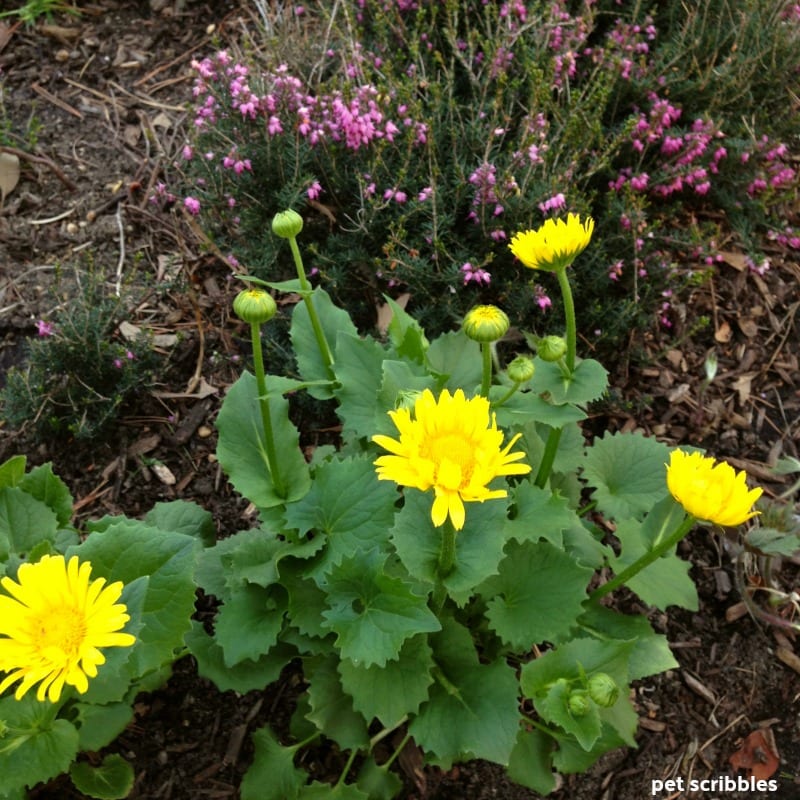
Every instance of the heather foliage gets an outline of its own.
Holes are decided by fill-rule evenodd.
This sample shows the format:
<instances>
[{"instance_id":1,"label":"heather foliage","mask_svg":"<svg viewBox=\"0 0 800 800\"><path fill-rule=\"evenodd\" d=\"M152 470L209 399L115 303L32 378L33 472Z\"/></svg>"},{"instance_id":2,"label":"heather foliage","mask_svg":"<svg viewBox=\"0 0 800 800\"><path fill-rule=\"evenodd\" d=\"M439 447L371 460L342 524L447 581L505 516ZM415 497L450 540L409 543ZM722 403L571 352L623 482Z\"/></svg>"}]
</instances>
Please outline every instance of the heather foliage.
<instances>
[{"instance_id":1,"label":"heather foliage","mask_svg":"<svg viewBox=\"0 0 800 800\"><path fill-rule=\"evenodd\" d=\"M568 207L597 219L596 242L579 289L585 334L615 336L646 314L671 325L669 294L695 273L711 269L716 259L715 226L694 221L719 216L694 212L724 209L756 269L768 268L751 237L766 230L780 240L800 247L800 237L779 220L780 200L797 179L786 149L793 127L787 76L798 74L800 15L796 3L713 0L691 11L685 5L553 0L542 2L361 0L356 3L315 3L269 20L261 41L252 40L246 59L224 51L194 62L195 135L183 152L190 187L182 201L235 264L240 260L249 272L276 279L283 268L267 220L285 206L301 209L313 236L313 265L323 285L367 328L381 292L409 292L420 323L437 330L447 327L478 299L502 302L515 322L549 312L553 282L545 278L530 292L516 291L522 272L504 246L511 230L534 226Z\"/></svg>"}]
</instances>

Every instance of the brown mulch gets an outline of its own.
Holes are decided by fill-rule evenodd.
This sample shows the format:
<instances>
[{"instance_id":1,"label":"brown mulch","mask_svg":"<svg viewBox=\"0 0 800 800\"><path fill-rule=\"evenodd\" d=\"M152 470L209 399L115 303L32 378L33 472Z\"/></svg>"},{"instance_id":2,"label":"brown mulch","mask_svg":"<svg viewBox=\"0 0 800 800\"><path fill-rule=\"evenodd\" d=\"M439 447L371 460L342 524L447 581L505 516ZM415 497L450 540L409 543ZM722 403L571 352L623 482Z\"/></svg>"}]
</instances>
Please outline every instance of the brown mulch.
<instances>
[{"instance_id":1,"label":"brown mulch","mask_svg":"<svg viewBox=\"0 0 800 800\"><path fill-rule=\"evenodd\" d=\"M19 139L11 149L20 159L21 179L0 210L0 372L22 359L22 343L53 307L49 289L57 276L91 252L94 263L107 265L110 280L174 281L174 287L135 309L136 319L165 333L181 333L178 344L165 350L164 382L127 408L113 439L81 446L59 440L35 447L25 435L0 427L0 460L24 452L32 464L50 460L74 493L79 522L108 513L144 514L155 502L180 497L198 502L212 512L221 536L248 525L250 511L226 484L214 457L213 423L223 391L238 375L239 342L235 323L229 320L230 294L226 268L203 249L180 216L157 216L147 199L183 145L190 88L189 62L254 21L236 2L108 1L83 4L80 18L59 17L35 28L0 26L0 55L5 113ZM748 271L732 241L712 281L682 298L670 336L657 330L633 331L627 351L611 367L614 392L591 419L592 431L641 429L670 443L693 443L747 471L775 497L788 485L769 469L780 456L798 456L800 393L798 255L765 242L773 267L763 277ZM697 797L800 799L800 747L798 646L792 630L772 628L742 612L734 550L700 530L681 545L702 595L700 612L649 613L655 629L666 634L681 668L637 684L635 700L640 714L639 749L609 754L586 775L566 776L555 800L638 800L650 796L652 779L705 779L730 774L730 759L753 731L764 731L781 757L779 793L709 791ZM243 696L220 692L196 675L191 658L183 658L165 688L138 699L135 721L111 748L132 762L137 776L133 798L234 798L253 753L247 733L267 723L283 731L303 678L291 669L274 686ZM407 787L405 797L447 800L524 799L536 795L507 783L499 767L475 761L444 774L432 769L421 772L412 750L400 761ZM321 750L307 753L307 764L320 776L336 774L337 753ZM38 798L82 797L62 778L32 792ZM788 590L796 587L800 561L786 561L779 576ZM715 380L703 391L704 362L713 349L719 364ZM308 430L305 444L312 448L320 432ZM633 610L643 611L632 596L621 598ZM153 471L153 462L166 466L168 473ZM659 798L688 796L664 791Z\"/></svg>"}]
</instances>

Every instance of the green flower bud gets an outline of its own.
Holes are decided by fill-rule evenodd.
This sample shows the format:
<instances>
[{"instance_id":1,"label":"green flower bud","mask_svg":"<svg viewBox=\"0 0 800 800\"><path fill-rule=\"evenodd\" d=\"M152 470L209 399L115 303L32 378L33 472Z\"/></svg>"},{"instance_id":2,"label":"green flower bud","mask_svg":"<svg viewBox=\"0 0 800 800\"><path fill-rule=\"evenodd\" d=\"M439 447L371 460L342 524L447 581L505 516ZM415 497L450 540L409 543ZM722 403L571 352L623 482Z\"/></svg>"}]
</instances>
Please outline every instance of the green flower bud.
<instances>
[{"instance_id":1,"label":"green flower bud","mask_svg":"<svg viewBox=\"0 0 800 800\"><path fill-rule=\"evenodd\" d=\"M570 694L567 701L568 710L571 716L578 718L585 716L590 711L590 700L586 692L581 689Z\"/></svg>"},{"instance_id":2,"label":"green flower bud","mask_svg":"<svg viewBox=\"0 0 800 800\"><path fill-rule=\"evenodd\" d=\"M463 329L465 333L472 340L483 343L493 342L499 340L507 333L510 324L508 316L500 309L492 305L480 305L471 309L464 318Z\"/></svg>"},{"instance_id":3,"label":"green flower bud","mask_svg":"<svg viewBox=\"0 0 800 800\"><path fill-rule=\"evenodd\" d=\"M534 362L531 358L524 356L518 356L510 362L507 368L507 372L510 379L515 383L521 384L533 379L535 368Z\"/></svg>"},{"instance_id":4,"label":"green flower bud","mask_svg":"<svg viewBox=\"0 0 800 800\"><path fill-rule=\"evenodd\" d=\"M234 312L243 322L261 324L270 320L277 311L277 305L271 295L263 289L257 288L252 288L241 291L234 300L233 305Z\"/></svg>"},{"instance_id":5,"label":"green flower bud","mask_svg":"<svg viewBox=\"0 0 800 800\"><path fill-rule=\"evenodd\" d=\"M537 354L544 362L555 362L563 358L567 351L567 345L565 339L559 336L551 335L538 340L536 344L537 350Z\"/></svg>"},{"instance_id":6,"label":"green flower bud","mask_svg":"<svg viewBox=\"0 0 800 800\"><path fill-rule=\"evenodd\" d=\"M588 679L588 687L589 695L594 702L599 706L605 708L609 708L615 704L619 696L619 688L615 681L606 673L596 673Z\"/></svg>"},{"instance_id":7,"label":"green flower bud","mask_svg":"<svg viewBox=\"0 0 800 800\"><path fill-rule=\"evenodd\" d=\"M296 237L301 231L303 227L303 218L296 212L290 209L275 215L272 222L272 230L274 234L282 238L288 239Z\"/></svg>"}]
</instances>

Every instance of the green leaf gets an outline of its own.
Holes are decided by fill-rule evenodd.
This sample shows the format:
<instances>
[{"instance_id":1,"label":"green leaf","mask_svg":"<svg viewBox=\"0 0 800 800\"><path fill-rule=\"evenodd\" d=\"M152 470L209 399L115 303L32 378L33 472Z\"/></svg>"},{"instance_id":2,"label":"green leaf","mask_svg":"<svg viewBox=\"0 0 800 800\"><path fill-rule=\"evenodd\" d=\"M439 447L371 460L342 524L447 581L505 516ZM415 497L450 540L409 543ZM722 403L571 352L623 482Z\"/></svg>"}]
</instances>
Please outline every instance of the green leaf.
<instances>
[{"instance_id":1,"label":"green leaf","mask_svg":"<svg viewBox=\"0 0 800 800\"><path fill-rule=\"evenodd\" d=\"M527 730L521 729L518 734L515 745L510 757L508 768L508 775L514 782L531 789L541 795L547 795L555 789L556 781L551 765L554 739L538 729Z\"/></svg>"},{"instance_id":2,"label":"green leaf","mask_svg":"<svg viewBox=\"0 0 800 800\"><path fill-rule=\"evenodd\" d=\"M288 400L282 396L270 394L268 398L273 434L282 480L288 491L287 497L283 498L277 494L269 469L255 376L245 371L227 393L217 418L218 435L217 456L231 483L237 491L260 508L266 508L297 500L304 496L310 487L308 469L299 444L299 433L288 417Z\"/></svg>"},{"instance_id":3,"label":"green leaf","mask_svg":"<svg viewBox=\"0 0 800 800\"><path fill-rule=\"evenodd\" d=\"M581 747L588 751L600 737L602 727L598 707L591 702L585 714L578 716L571 714L568 704L572 688L566 679L561 678L550 685L544 693L537 697L535 705L538 712L544 719L557 725L565 731L575 737Z\"/></svg>"},{"instance_id":4,"label":"green leaf","mask_svg":"<svg viewBox=\"0 0 800 800\"><path fill-rule=\"evenodd\" d=\"M399 356L419 363L423 363L429 343L419 323L389 296L384 295L384 299L392 311L392 317L388 326L388 331L394 350Z\"/></svg>"},{"instance_id":5,"label":"green leaf","mask_svg":"<svg viewBox=\"0 0 800 800\"><path fill-rule=\"evenodd\" d=\"M623 739L611 725L603 723L600 736L594 743L590 750L586 750L573 738L561 738L558 742L558 747L553 754L553 764L557 771L563 774L584 773L604 754L612 750L625 746L632 746L629 741Z\"/></svg>"},{"instance_id":6,"label":"green leaf","mask_svg":"<svg viewBox=\"0 0 800 800\"><path fill-rule=\"evenodd\" d=\"M0 465L0 488L11 487L17 486L23 478L25 473L27 458L23 455L16 455L8 459Z\"/></svg>"},{"instance_id":7,"label":"green leaf","mask_svg":"<svg viewBox=\"0 0 800 800\"><path fill-rule=\"evenodd\" d=\"M322 381L331 379L322 357L305 301L294 306L290 330L290 335L300 374L305 381ZM336 362L342 357L337 348L337 337L340 333L356 337L358 333L347 311L335 306L329 295L322 288L315 288L310 297L319 319L322 330ZM328 386L309 387L309 394L318 399L328 399L333 396L332 389Z\"/></svg>"},{"instance_id":8,"label":"green leaf","mask_svg":"<svg viewBox=\"0 0 800 800\"><path fill-rule=\"evenodd\" d=\"M498 423L501 427L508 428L515 425L523 425L533 422L543 423L551 427L560 428L572 423L577 423L587 418L587 414L577 406L570 403L556 404L534 392L518 392L513 396L497 410Z\"/></svg>"},{"instance_id":9,"label":"green leaf","mask_svg":"<svg viewBox=\"0 0 800 800\"><path fill-rule=\"evenodd\" d=\"M399 777L388 769L377 764L374 758L370 757L364 761L358 775L356 783L357 788L364 792L370 800L392 800L397 797L403 787L403 783Z\"/></svg>"},{"instance_id":10,"label":"green leaf","mask_svg":"<svg viewBox=\"0 0 800 800\"><path fill-rule=\"evenodd\" d=\"M766 555L780 555L791 558L800 550L800 536L796 533L778 530L765 527L757 527L748 531L745 538L748 545Z\"/></svg>"},{"instance_id":11,"label":"green leaf","mask_svg":"<svg viewBox=\"0 0 800 800\"><path fill-rule=\"evenodd\" d=\"M308 693L310 708L307 718L318 726L324 735L334 740L342 749L367 748L369 741L367 722L361 714L354 710L352 698L343 691L337 671L338 655L316 656L304 659L304 672L309 682Z\"/></svg>"},{"instance_id":12,"label":"green leaf","mask_svg":"<svg viewBox=\"0 0 800 800\"><path fill-rule=\"evenodd\" d=\"M184 633L190 628L190 618L194 611L195 587L193 577L194 563L198 545L197 540L192 537L155 528L139 521L129 520L115 523L102 532L92 534L82 544L67 551L67 556L76 555L92 563L93 577L102 576L110 582L119 581L129 585L139 578L146 588L142 609L142 628L137 634L137 642L130 650L129 664L135 675L142 675L174 659L176 650L182 646Z\"/></svg>"},{"instance_id":13,"label":"green leaf","mask_svg":"<svg viewBox=\"0 0 800 800\"><path fill-rule=\"evenodd\" d=\"M576 513L568 506L567 500L557 494L540 488L525 480L512 490L512 501L515 507L513 519L508 521L506 528L507 535L521 543L527 541L536 542L544 538L558 548L563 546L563 532L576 524L580 524L580 520Z\"/></svg>"},{"instance_id":14,"label":"green leaf","mask_svg":"<svg viewBox=\"0 0 800 800\"><path fill-rule=\"evenodd\" d=\"M384 573L381 560L361 555L345 559L341 563L333 566L327 576L328 610L323 613L325 625L337 634L336 644L341 650L342 656L357 665L368 667L374 663L383 668L388 660L397 659L403 642L416 634L440 630L440 624L427 605L427 597L417 596L407 582Z\"/></svg>"},{"instance_id":15,"label":"green leaf","mask_svg":"<svg viewBox=\"0 0 800 800\"><path fill-rule=\"evenodd\" d=\"M297 748L282 746L269 726L264 726L253 733L252 738L254 749L253 761L241 781L241 800L290 800L296 796L299 789L305 785L308 777L306 773L294 766L294 758Z\"/></svg>"},{"instance_id":16,"label":"green leaf","mask_svg":"<svg viewBox=\"0 0 800 800\"><path fill-rule=\"evenodd\" d=\"M582 603L586 598L585 589L593 573L592 569L578 564L559 549L547 542L521 544L510 542L506 549L506 556L500 564L498 576L489 578L480 588L481 595L489 599L486 614L493 630L514 650L526 651L534 644L546 641L559 641L567 635L582 611Z\"/></svg>"},{"instance_id":17,"label":"green leaf","mask_svg":"<svg viewBox=\"0 0 800 800\"><path fill-rule=\"evenodd\" d=\"M502 659L486 664L480 664L469 630L451 620L445 620L442 632L431 637L437 669L434 673L437 680L430 690L430 697L410 724L408 731L436 764L447 770L457 761L480 758L506 765L514 746L518 728L517 683L514 672Z\"/></svg>"},{"instance_id":18,"label":"green leaf","mask_svg":"<svg viewBox=\"0 0 800 800\"><path fill-rule=\"evenodd\" d=\"M216 530L211 513L192 502L181 500L175 500L168 502L159 502L145 515L144 521L153 526L161 529L183 534L197 538L206 546L212 546L216 539Z\"/></svg>"},{"instance_id":19,"label":"green leaf","mask_svg":"<svg viewBox=\"0 0 800 800\"><path fill-rule=\"evenodd\" d=\"M33 690L17 701L12 694L0 699L0 720L3 724L0 728L0 793L13 793L26 786L31 787L40 782L46 781L68 770L79 750L79 735L77 730L68 720L55 718L62 705L38 701Z\"/></svg>"},{"instance_id":20,"label":"green leaf","mask_svg":"<svg viewBox=\"0 0 800 800\"><path fill-rule=\"evenodd\" d=\"M593 497L601 511L615 519L639 518L667 494L666 475L666 464L669 459L669 448L656 440L638 433L614 433L595 440L592 446L588 448L583 466L583 476L591 487L596 488Z\"/></svg>"},{"instance_id":21,"label":"green leaf","mask_svg":"<svg viewBox=\"0 0 800 800\"><path fill-rule=\"evenodd\" d=\"M34 468L19 481L20 488L50 508L55 512L59 527L66 527L70 525L73 511L73 499L68 488L61 478L54 474L52 464L48 463Z\"/></svg>"},{"instance_id":22,"label":"green leaf","mask_svg":"<svg viewBox=\"0 0 800 800\"><path fill-rule=\"evenodd\" d=\"M80 740L80 750L85 751L98 751L111 742L125 729L134 716L133 710L129 702L119 702L103 705L92 703L79 702L75 704L75 709L78 715Z\"/></svg>"},{"instance_id":23,"label":"green leaf","mask_svg":"<svg viewBox=\"0 0 800 800\"><path fill-rule=\"evenodd\" d=\"M222 648L206 633L199 622L193 621L191 630L185 636L186 645L196 660L199 675L213 682L220 691L235 691L242 694L255 689L262 689L279 678L282 670L298 654L295 649L280 643L268 653L255 660L244 660L231 667L226 666Z\"/></svg>"},{"instance_id":24,"label":"green leaf","mask_svg":"<svg viewBox=\"0 0 800 800\"><path fill-rule=\"evenodd\" d=\"M654 632L646 617L639 615L623 615L608 608L591 602L579 620L580 636L592 636L599 639L612 639L633 642L628 664L628 676L631 681L639 679L675 668L679 666L671 651L666 637Z\"/></svg>"},{"instance_id":25,"label":"green leaf","mask_svg":"<svg viewBox=\"0 0 800 800\"><path fill-rule=\"evenodd\" d=\"M5 560L10 554L25 555L43 540L53 541L58 529L58 519L56 513L44 503L17 486L0 488L0 560Z\"/></svg>"},{"instance_id":26,"label":"green leaf","mask_svg":"<svg viewBox=\"0 0 800 800\"><path fill-rule=\"evenodd\" d=\"M581 731L582 748L594 750L601 739L606 725L611 726L622 740L630 746L635 746L634 735L638 720L629 697L628 665L634 642L602 641L587 638L572 640L545 653L540 657L523 665L520 674L520 687L524 695L532 700L537 711L545 720L551 720L564 727L565 720L559 714L550 689L560 681L565 681L574 686L581 684L584 676L603 671L614 679L620 690L616 703L608 709L594 706L601 725L592 743L587 745L593 723L589 723ZM572 718L573 727L581 722ZM551 718L549 712L554 713L555 719Z\"/></svg>"},{"instance_id":27,"label":"green leaf","mask_svg":"<svg viewBox=\"0 0 800 800\"><path fill-rule=\"evenodd\" d=\"M608 373L600 363L593 359L584 359L579 362L570 378L565 378L558 362L544 362L538 356L534 360L536 371L530 388L537 393L547 392L555 405L567 403L583 405L600 398L608 388Z\"/></svg>"},{"instance_id":28,"label":"green leaf","mask_svg":"<svg viewBox=\"0 0 800 800\"><path fill-rule=\"evenodd\" d=\"M247 584L234 591L227 597L218 614L215 623L215 637L218 644L222 648L226 667L232 667L244 660L256 661L275 645L282 628L286 605L285 593L281 592L277 600L275 592L255 584Z\"/></svg>"},{"instance_id":29,"label":"green leaf","mask_svg":"<svg viewBox=\"0 0 800 800\"><path fill-rule=\"evenodd\" d=\"M308 786L301 789L296 800L372 800L369 795L361 791L356 785L348 784L338 784L334 786L328 784L314 781Z\"/></svg>"},{"instance_id":30,"label":"green leaf","mask_svg":"<svg viewBox=\"0 0 800 800\"><path fill-rule=\"evenodd\" d=\"M76 788L84 794L103 800L120 800L127 797L133 787L134 779L134 771L130 764L121 756L117 754L107 754L99 766L95 767L85 762L74 763L70 770L70 776Z\"/></svg>"},{"instance_id":31,"label":"green leaf","mask_svg":"<svg viewBox=\"0 0 800 800\"><path fill-rule=\"evenodd\" d=\"M428 690L433 680L431 669L433 665L432 653L425 636L414 636L403 643L399 656L396 660L388 660L384 666L373 665L368 667L357 665L346 659L340 661L339 672L344 690L353 697L353 707L368 720L378 718L384 726L393 726L405 715L417 713L421 703L428 699Z\"/></svg>"},{"instance_id":32,"label":"green leaf","mask_svg":"<svg viewBox=\"0 0 800 800\"><path fill-rule=\"evenodd\" d=\"M435 380L428 374L422 375L418 374L419 367L415 364L411 365L407 362L387 360L383 363L383 379L378 396L379 407L381 412L378 416L374 433L388 435L394 437L398 435L397 429L388 413L389 410L394 410L398 405L398 401L411 392L420 392L426 389L435 390Z\"/></svg>"},{"instance_id":33,"label":"green leaf","mask_svg":"<svg viewBox=\"0 0 800 800\"><path fill-rule=\"evenodd\" d=\"M447 388L452 392L460 388L464 389L469 397L472 388L480 384L482 376L482 360L479 344L466 336L462 330L441 335L431 343L427 353L427 362L430 370L444 380L443 388Z\"/></svg>"},{"instance_id":34,"label":"green leaf","mask_svg":"<svg viewBox=\"0 0 800 800\"><path fill-rule=\"evenodd\" d=\"M477 586L496 571L502 557L505 540L506 500L493 499L482 503L472 502L466 504L466 519L464 527L456 536L456 558L454 567L443 582L450 596L460 605L464 605L474 593ZM404 506L396 516L391 533L398 555L411 576L420 581L430 584L436 583L438 562L441 546L441 531L433 526L430 516L433 493L408 489L405 494Z\"/></svg>"},{"instance_id":35,"label":"green leaf","mask_svg":"<svg viewBox=\"0 0 800 800\"><path fill-rule=\"evenodd\" d=\"M285 518L287 527L297 529L302 535L312 530L325 536L327 547L319 562L317 573L326 570L346 556L376 547L384 548L388 542L388 533L393 520L396 491L392 484L378 480L372 460L366 456L354 459L348 458L324 463L316 468L312 489L302 500L287 507Z\"/></svg>"},{"instance_id":36,"label":"green leaf","mask_svg":"<svg viewBox=\"0 0 800 800\"><path fill-rule=\"evenodd\" d=\"M377 397L383 381L383 362L387 352L381 344L369 337L361 338L355 334L341 333L337 339L335 372L341 385L335 389L335 394L339 402L337 413L343 423L342 435L347 440L363 437L371 437L377 430L379 412L377 404Z\"/></svg>"},{"instance_id":37,"label":"green leaf","mask_svg":"<svg viewBox=\"0 0 800 800\"><path fill-rule=\"evenodd\" d=\"M690 610L698 610L698 599L696 586L689 576L690 563L680 558L674 549L656 560L626 582L627 587L640 596L643 601L663 610L670 605L677 605ZM685 519L685 513L681 506L673 500L671 496L667 496L651 510L643 522L629 519L619 521L615 533L621 544L620 555L608 561L617 574L649 551L661 540L673 532Z\"/></svg>"}]
</instances>

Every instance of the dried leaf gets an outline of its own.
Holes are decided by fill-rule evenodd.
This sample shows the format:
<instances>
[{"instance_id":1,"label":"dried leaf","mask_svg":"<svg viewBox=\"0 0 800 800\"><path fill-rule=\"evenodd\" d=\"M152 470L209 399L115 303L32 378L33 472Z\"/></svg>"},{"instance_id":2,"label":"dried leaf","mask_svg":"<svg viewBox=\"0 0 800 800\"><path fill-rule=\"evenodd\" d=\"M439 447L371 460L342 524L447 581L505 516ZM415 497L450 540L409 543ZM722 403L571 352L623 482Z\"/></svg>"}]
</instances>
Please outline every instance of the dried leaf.
<instances>
[{"instance_id":1,"label":"dried leaf","mask_svg":"<svg viewBox=\"0 0 800 800\"><path fill-rule=\"evenodd\" d=\"M714 339L719 343L726 343L730 341L732 336L732 330L730 326L727 322L723 321L715 332Z\"/></svg>"},{"instance_id":2,"label":"dried leaf","mask_svg":"<svg viewBox=\"0 0 800 800\"><path fill-rule=\"evenodd\" d=\"M767 780L775 773L779 766L780 761L772 734L769 729L759 729L754 731L745 738L738 750L728 759L734 772L742 769L746 771L748 777L754 777L758 780Z\"/></svg>"},{"instance_id":3,"label":"dried leaf","mask_svg":"<svg viewBox=\"0 0 800 800\"><path fill-rule=\"evenodd\" d=\"M758 333L758 324L752 319L748 318L738 319L738 325L742 332L749 338L755 337Z\"/></svg>"},{"instance_id":4,"label":"dried leaf","mask_svg":"<svg viewBox=\"0 0 800 800\"><path fill-rule=\"evenodd\" d=\"M740 272L745 270L747 267L746 255L744 253L729 251L722 251L720 254L724 262Z\"/></svg>"},{"instance_id":5,"label":"dried leaf","mask_svg":"<svg viewBox=\"0 0 800 800\"><path fill-rule=\"evenodd\" d=\"M386 333L393 316L393 310L387 302L386 304L380 304L377 309L377 321L376 326L382 335ZM405 308L411 296L410 293L404 293L394 300L401 308Z\"/></svg>"},{"instance_id":6,"label":"dried leaf","mask_svg":"<svg viewBox=\"0 0 800 800\"><path fill-rule=\"evenodd\" d=\"M13 154L4 152L0 154L0 206L4 203L5 199L14 189L17 185L20 175L20 165L19 158Z\"/></svg>"},{"instance_id":7,"label":"dried leaf","mask_svg":"<svg viewBox=\"0 0 800 800\"><path fill-rule=\"evenodd\" d=\"M165 112L161 111L152 119L152 123L153 127L161 128L167 130L173 126L173 122L169 116Z\"/></svg>"}]
</instances>

